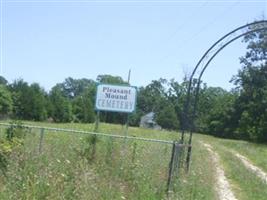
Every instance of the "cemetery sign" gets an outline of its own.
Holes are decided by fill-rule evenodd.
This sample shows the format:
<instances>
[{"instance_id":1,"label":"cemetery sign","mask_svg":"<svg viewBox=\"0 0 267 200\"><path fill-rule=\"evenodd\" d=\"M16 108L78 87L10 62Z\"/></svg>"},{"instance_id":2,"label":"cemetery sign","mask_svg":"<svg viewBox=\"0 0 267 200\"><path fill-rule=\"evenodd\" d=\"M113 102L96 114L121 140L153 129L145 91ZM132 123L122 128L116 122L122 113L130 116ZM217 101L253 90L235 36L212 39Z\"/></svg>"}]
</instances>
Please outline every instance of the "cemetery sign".
<instances>
[{"instance_id":1,"label":"cemetery sign","mask_svg":"<svg viewBox=\"0 0 267 200\"><path fill-rule=\"evenodd\" d=\"M103 84L99 84L97 87L97 92L95 106L96 110L101 111L107 111L120 112L131 113L135 111L136 103L136 96L137 92L136 87L130 86L117 85Z\"/></svg>"}]
</instances>

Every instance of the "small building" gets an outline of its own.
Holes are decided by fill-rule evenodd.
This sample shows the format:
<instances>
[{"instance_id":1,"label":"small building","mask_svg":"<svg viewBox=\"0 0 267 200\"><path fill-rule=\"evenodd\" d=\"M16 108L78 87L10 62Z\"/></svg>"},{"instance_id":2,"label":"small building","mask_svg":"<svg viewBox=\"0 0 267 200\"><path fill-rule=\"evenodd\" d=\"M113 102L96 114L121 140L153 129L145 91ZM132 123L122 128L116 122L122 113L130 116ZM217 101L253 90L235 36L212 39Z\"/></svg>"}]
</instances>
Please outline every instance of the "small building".
<instances>
[{"instance_id":1,"label":"small building","mask_svg":"<svg viewBox=\"0 0 267 200\"><path fill-rule=\"evenodd\" d=\"M155 121L155 114L154 112L150 112L145 115L141 117L140 123L140 127L145 128L149 128L159 130L161 130L161 126L158 125Z\"/></svg>"}]
</instances>

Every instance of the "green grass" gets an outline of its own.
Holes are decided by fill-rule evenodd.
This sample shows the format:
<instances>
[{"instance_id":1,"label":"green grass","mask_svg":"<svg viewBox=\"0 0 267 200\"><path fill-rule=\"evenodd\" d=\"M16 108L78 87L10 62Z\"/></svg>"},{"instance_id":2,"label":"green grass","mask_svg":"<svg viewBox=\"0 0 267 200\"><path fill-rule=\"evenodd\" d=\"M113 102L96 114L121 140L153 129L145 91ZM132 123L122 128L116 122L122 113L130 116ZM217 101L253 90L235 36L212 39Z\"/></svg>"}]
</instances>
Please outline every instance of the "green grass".
<instances>
[{"instance_id":1,"label":"green grass","mask_svg":"<svg viewBox=\"0 0 267 200\"><path fill-rule=\"evenodd\" d=\"M7 177L1 176L0 181L0 199L160 199L164 198L166 189L168 168L170 157L171 145L167 144L151 143L143 141L138 141L118 139L113 139L106 137L97 137L95 159L91 160L92 147L88 143L88 135L82 134L45 131L41 154L39 148L40 130L32 129L32 132L27 134L23 145L13 151L8 157L9 165L8 164ZM129 128L129 135L171 140L179 135L177 133L163 132L158 132L135 128ZM93 124L51 124L45 123L23 122L28 124L91 131L95 128ZM123 126L106 124L101 124L100 128L100 132L124 135ZM3 137L4 130L0 131Z\"/></svg>"},{"instance_id":2,"label":"green grass","mask_svg":"<svg viewBox=\"0 0 267 200\"><path fill-rule=\"evenodd\" d=\"M217 145L220 145L225 147L229 149L229 150L233 150L246 157L253 163L267 172L267 145L265 144L259 144L240 140L236 140L224 139L216 138L209 136L204 136L204 135L200 137Z\"/></svg>"},{"instance_id":3,"label":"green grass","mask_svg":"<svg viewBox=\"0 0 267 200\"><path fill-rule=\"evenodd\" d=\"M261 165L266 162L267 158L265 155L267 151L267 146L263 145L255 144L243 141L231 140L220 139L208 136L196 135L195 139L204 141L212 145L215 151L219 154L221 162L225 171L226 176L232 185L234 192L238 199L247 200L265 200L267 195L267 184L265 183L250 170L246 168L242 162L231 153L233 150L247 157L257 166L259 166L266 170L266 166Z\"/></svg>"},{"instance_id":4,"label":"green grass","mask_svg":"<svg viewBox=\"0 0 267 200\"><path fill-rule=\"evenodd\" d=\"M149 200L166 199L166 189L172 145L131 140L103 137L97 136L94 160L92 157L92 138L85 134L69 133L45 131L41 154L39 153L40 131L34 129L24 138L24 145L15 148L9 156L6 176L0 174L0 199L87 199L91 200L98 199L118 199ZM243 175L250 174L236 159L225 153L228 147L235 144L239 145L238 141L221 140L207 136L194 135L192 160L189 174L180 169L178 176L173 185L173 193L169 194L169 199L190 200L218 200L214 187L216 176L212 162L207 151L197 140L203 140L216 145L216 149L222 158L222 162L231 181L236 187L239 199L260 199L267 193L260 193L256 187L266 188L259 180L251 176L248 185L242 184ZM180 134L176 132L150 130L130 127L128 132L131 136L170 140L179 139ZM90 131L94 131L94 124L77 124L73 123L63 124L32 122L22 122L33 125ZM114 125L101 123L99 131L103 133L124 135L124 127L120 125ZM249 193L256 192L260 194L252 197ZM0 129L0 136L3 137L4 130ZM242 147L242 142L240 142L240 148Z\"/></svg>"},{"instance_id":5,"label":"green grass","mask_svg":"<svg viewBox=\"0 0 267 200\"><path fill-rule=\"evenodd\" d=\"M174 199L195 200L217 200L218 198L214 188L215 178L215 169L213 168L213 164L205 148L197 142L193 141L192 157L191 161L190 170L188 174L181 173L177 183L175 192Z\"/></svg>"}]
</instances>

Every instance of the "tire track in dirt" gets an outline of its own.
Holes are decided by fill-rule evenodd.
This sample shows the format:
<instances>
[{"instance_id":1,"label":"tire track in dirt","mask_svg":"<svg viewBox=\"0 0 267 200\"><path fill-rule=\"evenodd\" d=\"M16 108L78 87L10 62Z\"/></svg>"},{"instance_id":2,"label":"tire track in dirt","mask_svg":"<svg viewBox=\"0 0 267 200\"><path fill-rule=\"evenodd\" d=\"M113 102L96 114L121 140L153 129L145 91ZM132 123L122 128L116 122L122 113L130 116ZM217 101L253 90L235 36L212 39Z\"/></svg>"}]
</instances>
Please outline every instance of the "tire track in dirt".
<instances>
[{"instance_id":1,"label":"tire track in dirt","mask_svg":"<svg viewBox=\"0 0 267 200\"><path fill-rule=\"evenodd\" d=\"M210 152L212 160L214 164L216 171L216 179L217 181L216 186L216 190L218 194L220 200L237 200L237 199L231 189L230 184L225 176L224 170L223 169L220 165L220 160L219 155L215 152L210 144L205 143L201 141L200 143Z\"/></svg>"},{"instance_id":2,"label":"tire track in dirt","mask_svg":"<svg viewBox=\"0 0 267 200\"><path fill-rule=\"evenodd\" d=\"M253 172L261 179L267 184L267 173L265 172L261 169L253 164L249 159L242 155L236 152L231 152L238 158L239 158L246 168L252 171Z\"/></svg>"}]
</instances>

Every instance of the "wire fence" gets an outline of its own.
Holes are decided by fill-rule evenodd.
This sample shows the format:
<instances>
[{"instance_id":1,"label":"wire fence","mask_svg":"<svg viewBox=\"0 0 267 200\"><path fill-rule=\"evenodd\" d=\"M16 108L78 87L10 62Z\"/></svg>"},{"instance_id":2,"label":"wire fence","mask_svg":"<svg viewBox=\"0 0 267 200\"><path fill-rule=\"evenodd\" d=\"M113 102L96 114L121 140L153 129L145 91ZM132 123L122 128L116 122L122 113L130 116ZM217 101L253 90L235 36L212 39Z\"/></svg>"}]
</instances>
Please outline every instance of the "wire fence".
<instances>
[{"instance_id":1,"label":"wire fence","mask_svg":"<svg viewBox=\"0 0 267 200\"><path fill-rule=\"evenodd\" d=\"M35 193L39 199L41 194L48 199L68 198L75 199L106 199L163 199L167 192L172 190L173 184L179 173L179 167L183 158L182 153L187 146L173 141L100 133L67 129L25 125L20 125L26 134L23 137L22 145L18 145L15 150L8 154L8 167L5 173L8 178L6 190L3 194L11 195L12 198L23 198L26 190L28 190L33 186ZM0 134L1 138L6 137L7 130L13 125L5 123L0 123L1 130Z\"/></svg>"}]
</instances>

